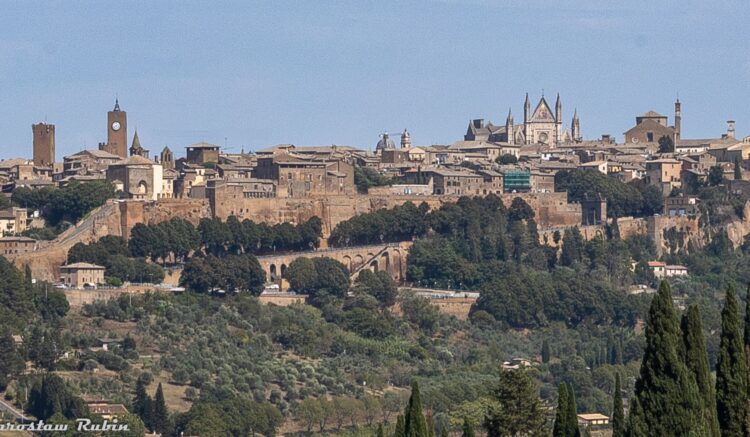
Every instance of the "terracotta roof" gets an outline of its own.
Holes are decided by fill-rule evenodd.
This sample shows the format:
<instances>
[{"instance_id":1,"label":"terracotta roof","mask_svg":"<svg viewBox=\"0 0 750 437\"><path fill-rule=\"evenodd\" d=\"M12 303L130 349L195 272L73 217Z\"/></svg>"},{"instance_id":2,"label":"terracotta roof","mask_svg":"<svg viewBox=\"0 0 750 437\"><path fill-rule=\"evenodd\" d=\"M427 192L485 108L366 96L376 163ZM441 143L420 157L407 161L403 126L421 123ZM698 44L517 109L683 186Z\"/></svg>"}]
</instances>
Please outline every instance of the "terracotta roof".
<instances>
[{"instance_id":1,"label":"terracotta roof","mask_svg":"<svg viewBox=\"0 0 750 437\"><path fill-rule=\"evenodd\" d=\"M105 267L93 264L81 262L78 263L70 264L59 267L62 269L100 269L104 270L106 268Z\"/></svg>"},{"instance_id":2,"label":"terracotta roof","mask_svg":"<svg viewBox=\"0 0 750 437\"><path fill-rule=\"evenodd\" d=\"M652 110L645 112L638 117L667 117L663 115L656 112Z\"/></svg>"}]
</instances>

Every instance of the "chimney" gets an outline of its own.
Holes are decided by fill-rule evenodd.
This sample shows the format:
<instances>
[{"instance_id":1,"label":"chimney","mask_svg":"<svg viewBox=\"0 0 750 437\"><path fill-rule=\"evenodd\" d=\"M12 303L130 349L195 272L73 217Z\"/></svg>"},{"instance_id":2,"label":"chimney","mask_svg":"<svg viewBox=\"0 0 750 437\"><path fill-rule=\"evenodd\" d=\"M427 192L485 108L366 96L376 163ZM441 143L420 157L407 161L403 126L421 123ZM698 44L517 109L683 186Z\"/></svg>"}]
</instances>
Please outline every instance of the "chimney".
<instances>
[{"instance_id":1,"label":"chimney","mask_svg":"<svg viewBox=\"0 0 750 437\"><path fill-rule=\"evenodd\" d=\"M735 121L733 120L728 120L727 123L727 132L726 136L731 139L735 139Z\"/></svg>"}]
</instances>

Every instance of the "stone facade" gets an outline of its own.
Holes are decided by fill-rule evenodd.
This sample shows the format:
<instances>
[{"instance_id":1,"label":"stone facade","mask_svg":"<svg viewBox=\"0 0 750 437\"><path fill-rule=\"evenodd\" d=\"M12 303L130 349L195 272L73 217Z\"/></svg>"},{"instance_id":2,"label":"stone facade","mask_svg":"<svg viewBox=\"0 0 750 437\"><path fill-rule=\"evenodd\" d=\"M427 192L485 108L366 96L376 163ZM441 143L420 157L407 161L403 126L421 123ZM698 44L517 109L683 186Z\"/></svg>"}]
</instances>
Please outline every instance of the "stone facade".
<instances>
[{"instance_id":1,"label":"stone facade","mask_svg":"<svg viewBox=\"0 0 750 437\"><path fill-rule=\"evenodd\" d=\"M42 123L32 125L33 139L33 160L35 166L44 167L50 167L54 165L55 161L55 125Z\"/></svg>"},{"instance_id":2,"label":"stone facade","mask_svg":"<svg viewBox=\"0 0 750 437\"><path fill-rule=\"evenodd\" d=\"M107 168L106 175L107 181L115 185L115 189L124 192L128 198L142 200L155 200L159 198L163 187L162 166L150 160L138 155L135 155L111 165Z\"/></svg>"}]
</instances>

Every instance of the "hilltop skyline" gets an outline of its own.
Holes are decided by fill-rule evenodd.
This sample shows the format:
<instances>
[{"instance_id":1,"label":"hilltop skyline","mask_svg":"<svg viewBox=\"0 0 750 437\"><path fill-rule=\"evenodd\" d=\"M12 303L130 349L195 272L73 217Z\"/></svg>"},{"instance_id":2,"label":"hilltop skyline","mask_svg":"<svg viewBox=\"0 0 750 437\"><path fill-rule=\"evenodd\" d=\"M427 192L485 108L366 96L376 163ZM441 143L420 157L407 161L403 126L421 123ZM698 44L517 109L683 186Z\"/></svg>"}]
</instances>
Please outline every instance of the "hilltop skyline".
<instances>
[{"instance_id":1,"label":"hilltop skyline","mask_svg":"<svg viewBox=\"0 0 750 437\"><path fill-rule=\"evenodd\" d=\"M550 100L559 92L565 104L563 118L567 124L577 108L586 140L612 133L620 142L637 115L652 109L672 118L675 98L682 100L683 138L717 137L726 131L726 120L736 120L738 138L750 134L749 90L743 86L750 75L750 45L738 31L749 16L741 1L729 1L707 7L698 2L669 2L656 6L641 1L603 8L591 1L577 1L564 6L546 6L541 2L520 2L445 1L379 4L338 3L251 5L229 2L207 13L196 3L135 3L127 11L96 3L46 4L41 9L9 2L0 37L0 54L8 61L0 66L0 104L5 115L0 120L0 158L31 156L31 124L46 120L56 126L58 159L106 140L106 115L117 97L129 116L130 141L136 128L145 147L155 151L167 145L178 153L189 144L204 141L227 147L229 152L249 151L280 143L303 145L340 144L373 150L381 131L396 133L408 127L415 145L449 144L462 138L469 119L480 118L502 124L510 107L518 121L522 115L525 92L536 102L543 90Z\"/></svg>"}]
</instances>

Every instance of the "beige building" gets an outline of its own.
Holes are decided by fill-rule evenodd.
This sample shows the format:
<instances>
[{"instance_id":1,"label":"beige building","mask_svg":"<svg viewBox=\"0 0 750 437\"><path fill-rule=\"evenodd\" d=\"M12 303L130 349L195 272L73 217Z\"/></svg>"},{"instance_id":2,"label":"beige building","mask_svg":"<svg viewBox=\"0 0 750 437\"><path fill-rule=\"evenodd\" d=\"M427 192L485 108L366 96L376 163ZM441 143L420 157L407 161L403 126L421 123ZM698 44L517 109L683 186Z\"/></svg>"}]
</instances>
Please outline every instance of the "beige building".
<instances>
[{"instance_id":1,"label":"beige building","mask_svg":"<svg viewBox=\"0 0 750 437\"><path fill-rule=\"evenodd\" d=\"M104 277L105 267L87 263L75 263L60 267L61 277L61 281L66 287L80 289L85 288L86 286L95 287L104 283Z\"/></svg>"},{"instance_id":2,"label":"beige building","mask_svg":"<svg viewBox=\"0 0 750 437\"><path fill-rule=\"evenodd\" d=\"M124 192L128 198L140 200L156 200L162 197L161 194L163 186L162 168L160 164L138 155L134 155L126 159L117 162L109 166L106 171L106 180L115 186L115 190Z\"/></svg>"},{"instance_id":3,"label":"beige building","mask_svg":"<svg viewBox=\"0 0 750 437\"><path fill-rule=\"evenodd\" d=\"M37 241L32 238L11 236L9 237L4 237L0 238L0 255L14 255L32 252L37 248Z\"/></svg>"},{"instance_id":4,"label":"beige building","mask_svg":"<svg viewBox=\"0 0 750 437\"><path fill-rule=\"evenodd\" d=\"M662 190L663 195L667 196L671 193L672 189L681 187L681 177L682 163L675 159L668 158L664 159L659 159L645 162L646 172L646 183L657 186Z\"/></svg>"},{"instance_id":5,"label":"beige building","mask_svg":"<svg viewBox=\"0 0 750 437\"><path fill-rule=\"evenodd\" d=\"M27 218L27 209L12 207L0 210L0 237L7 235L14 235L22 232L26 230Z\"/></svg>"}]
</instances>

